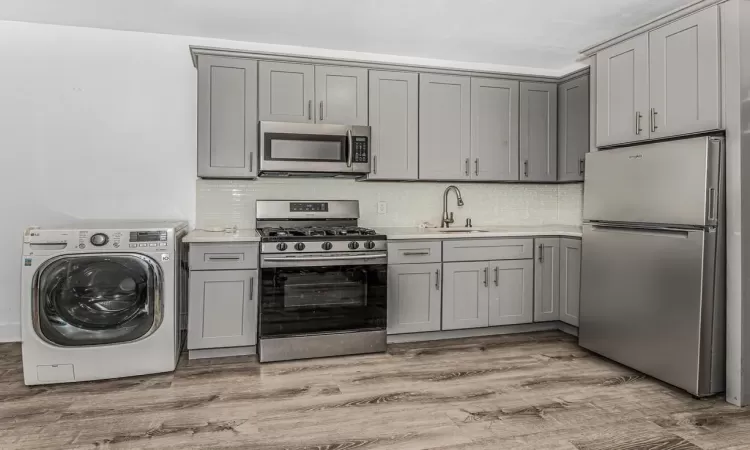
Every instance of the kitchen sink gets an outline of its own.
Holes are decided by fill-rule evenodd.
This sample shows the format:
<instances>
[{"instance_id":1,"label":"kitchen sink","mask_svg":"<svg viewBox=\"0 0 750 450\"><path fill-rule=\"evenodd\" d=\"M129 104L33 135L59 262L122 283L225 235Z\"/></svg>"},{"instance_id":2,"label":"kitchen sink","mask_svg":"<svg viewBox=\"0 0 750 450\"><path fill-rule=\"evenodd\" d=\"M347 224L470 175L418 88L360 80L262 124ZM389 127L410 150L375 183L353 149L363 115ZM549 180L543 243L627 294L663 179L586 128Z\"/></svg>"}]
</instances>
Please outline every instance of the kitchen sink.
<instances>
[{"instance_id":1,"label":"kitchen sink","mask_svg":"<svg viewBox=\"0 0 750 450\"><path fill-rule=\"evenodd\" d=\"M457 227L455 228L440 228L435 230L442 233L478 233L487 232L488 230L473 228Z\"/></svg>"}]
</instances>

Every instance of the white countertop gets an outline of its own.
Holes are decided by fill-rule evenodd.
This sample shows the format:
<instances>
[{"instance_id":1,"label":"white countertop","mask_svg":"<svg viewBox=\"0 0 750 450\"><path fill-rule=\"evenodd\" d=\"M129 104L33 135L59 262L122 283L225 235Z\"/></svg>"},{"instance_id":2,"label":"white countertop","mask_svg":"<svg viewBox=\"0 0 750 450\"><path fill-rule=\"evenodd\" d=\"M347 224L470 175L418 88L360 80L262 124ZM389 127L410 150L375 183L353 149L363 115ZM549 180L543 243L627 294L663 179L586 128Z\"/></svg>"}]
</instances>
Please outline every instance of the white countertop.
<instances>
[{"instance_id":1,"label":"white countertop","mask_svg":"<svg viewBox=\"0 0 750 450\"><path fill-rule=\"evenodd\" d=\"M504 237L545 236L582 237L582 230L580 226L560 225L520 226L476 226L472 227L477 230L486 230L486 232L440 232L438 228L398 227L386 227L376 228L376 232L387 235L387 240L435 239L497 238Z\"/></svg>"},{"instance_id":2,"label":"white countertop","mask_svg":"<svg viewBox=\"0 0 750 450\"><path fill-rule=\"evenodd\" d=\"M378 233L385 234L388 240L440 239L493 238L505 237L544 236L554 236L581 237L582 233L580 226L561 225L542 225L540 226L475 226L474 229L481 230L486 230L486 232L440 232L438 228L398 227L386 227L374 228ZM260 237L255 229L241 229L234 232L226 232L222 231L216 232L196 229L187 234L183 241L189 243L221 243L260 242Z\"/></svg>"},{"instance_id":3,"label":"white countertop","mask_svg":"<svg viewBox=\"0 0 750 450\"><path fill-rule=\"evenodd\" d=\"M234 232L217 231L219 232L194 229L183 238L183 242L192 243L229 243L252 242L260 242L260 237L255 229L241 229Z\"/></svg>"}]
</instances>

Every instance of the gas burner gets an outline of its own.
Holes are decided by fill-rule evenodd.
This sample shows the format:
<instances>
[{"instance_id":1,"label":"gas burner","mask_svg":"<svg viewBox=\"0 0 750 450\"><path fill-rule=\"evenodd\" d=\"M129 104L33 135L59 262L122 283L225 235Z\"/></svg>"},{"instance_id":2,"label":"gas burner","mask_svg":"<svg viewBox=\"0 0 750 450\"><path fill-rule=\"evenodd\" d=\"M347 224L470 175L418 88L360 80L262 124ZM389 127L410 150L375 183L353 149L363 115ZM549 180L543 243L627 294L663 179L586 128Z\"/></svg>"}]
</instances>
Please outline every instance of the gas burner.
<instances>
[{"instance_id":1,"label":"gas burner","mask_svg":"<svg viewBox=\"0 0 750 450\"><path fill-rule=\"evenodd\" d=\"M375 230L359 227L314 227L301 227L293 228L275 227L263 228L259 230L263 237L280 238L309 237L344 236L373 236L377 234Z\"/></svg>"}]
</instances>

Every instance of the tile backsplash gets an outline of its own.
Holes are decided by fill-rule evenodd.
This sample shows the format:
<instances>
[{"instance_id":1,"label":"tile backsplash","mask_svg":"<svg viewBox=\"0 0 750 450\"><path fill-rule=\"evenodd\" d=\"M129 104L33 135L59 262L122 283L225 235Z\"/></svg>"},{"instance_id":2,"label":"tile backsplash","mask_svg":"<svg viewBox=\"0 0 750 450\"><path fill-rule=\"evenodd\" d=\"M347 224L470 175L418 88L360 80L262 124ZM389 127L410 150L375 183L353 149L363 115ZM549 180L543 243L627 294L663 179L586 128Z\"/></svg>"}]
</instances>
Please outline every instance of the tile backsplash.
<instances>
[{"instance_id":1,"label":"tile backsplash","mask_svg":"<svg viewBox=\"0 0 750 450\"><path fill-rule=\"evenodd\" d=\"M355 199L360 201L360 224L367 227L417 226L426 221L439 226L441 219L443 191L451 183L415 182L360 182L344 179L265 178L257 180L197 180L196 228L230 227L255 228L255 199L290 199L304 200ZM550 224L581 225L583 184L505 184L469 183L457 185L461 190L465 205L457 208L454 193L449 193L449 211L453 211L457 226L463 225L467 216L472 219L474 226L489 225L535 225ZM386 202L386 214L378 214L378 202Z\"/></svg>"}]
</instances>

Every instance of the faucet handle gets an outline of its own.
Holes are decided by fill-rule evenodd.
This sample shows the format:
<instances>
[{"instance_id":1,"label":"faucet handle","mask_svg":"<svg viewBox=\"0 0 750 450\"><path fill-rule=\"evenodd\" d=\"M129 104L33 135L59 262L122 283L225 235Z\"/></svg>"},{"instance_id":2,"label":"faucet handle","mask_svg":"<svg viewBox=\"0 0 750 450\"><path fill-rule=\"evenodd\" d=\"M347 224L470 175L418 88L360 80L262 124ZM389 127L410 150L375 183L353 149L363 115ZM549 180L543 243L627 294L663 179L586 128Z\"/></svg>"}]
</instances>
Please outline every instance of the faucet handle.
<instances>
[{"instance_id":1,"label":"faucet handle","mask_svg":"<svg viewBox=\"0 0 750 450\"><path fill-rule=\"evenodd\" d=\"M467 218L466 220L465 227L468 228L472 227L472 222L471 218Z\"/></svg>"},{"instance_id":2,"label":"faucet handle","mask_svg":"<svg viewBox=\"0 0 750 450\"><path fill-rule=\"evenodd\" d=\"M453 223L454 221L454 214L455 213L451 212L449 214L449 223Z\"/></svg>"}]
</instances>

